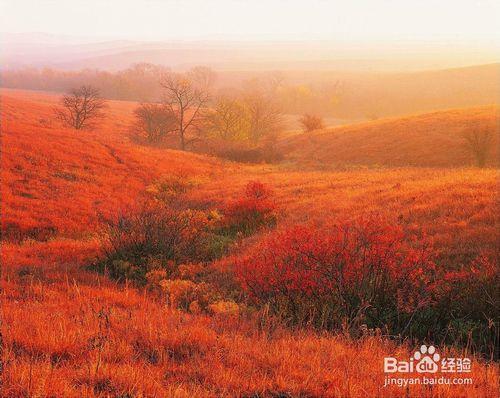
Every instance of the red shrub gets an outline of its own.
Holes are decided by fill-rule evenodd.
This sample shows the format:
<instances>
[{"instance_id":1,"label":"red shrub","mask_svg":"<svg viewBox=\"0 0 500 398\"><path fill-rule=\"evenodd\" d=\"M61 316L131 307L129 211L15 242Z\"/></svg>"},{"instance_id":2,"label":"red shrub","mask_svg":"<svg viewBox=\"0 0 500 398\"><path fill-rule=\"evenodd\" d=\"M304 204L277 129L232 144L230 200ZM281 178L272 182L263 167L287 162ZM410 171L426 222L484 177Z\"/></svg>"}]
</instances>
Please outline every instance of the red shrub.
<instances>
[{"instance_id":1,"label":"red shrub","mask_svg":"<svg viewBox=\"0 0 500 398\"><path fill-rule=\"evenodd\" d=\"M297 322L312 322L335 327L341 322L377 324L401 313L406 315L430 302L434 265L425 249L418 250L404 247L402 230L395 226L381 225L375 221L364 221L355 226L337 226L319 230L309 227L297 227L274 234L256 246L251 253L237 262L236 272L243 287L253 301L260 304L267 303L290 319Z\"/></svg>"},{"instance_id":2,"label":"red shrub","mask_svg":"<svg viewBox=\"0 0 500 398\"><path fill-rule=\"evenodd\" d=\"M252 198L257 200L261 199L261 200L270 198L272 196L272 192L270 188L266 185L259 181L250 181L247 185L245 189L245 193L247 198Z\"/></svg>"},{"instance_id":3,"label":"red shrub","mask_svg":"<svg viewBox=\"0 0 500 398\"><path fill-rule=\"evenodd\" d=\"M262 183L257 181L250 181L245 188L245 195L241 198L229 203L223 211L225 216L224 222L226 227L232 232L241 232L245 234L249 234L261 227L267 225L275 224L276 216L275 212L276 208L272 198L272 192L269 187Z\"/></svg>"}]
</instances>

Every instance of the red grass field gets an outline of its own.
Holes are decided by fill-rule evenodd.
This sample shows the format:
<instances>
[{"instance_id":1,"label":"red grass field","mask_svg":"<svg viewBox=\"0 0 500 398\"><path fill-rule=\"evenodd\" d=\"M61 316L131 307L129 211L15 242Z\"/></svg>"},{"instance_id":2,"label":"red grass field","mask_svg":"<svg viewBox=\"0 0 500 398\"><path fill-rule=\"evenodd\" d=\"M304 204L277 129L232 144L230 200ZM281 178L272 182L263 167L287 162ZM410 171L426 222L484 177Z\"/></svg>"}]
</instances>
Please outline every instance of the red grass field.
<instances>
[{"instance_id":1,"label":"red grass field","mask_svg":"<svg viewBox=\"0 0 500 398\"><path fill-rule=\"evenodd\" d=\"M184 199L198 208L220 208L238 196L248 181L259 180L271 187L277 205L278 229L305 222L317 225L376 214L411 231L423 233L441 258L461 258L480 247L488 256L496 255L498 236L497 169L457 168L471 161L460 151L456 136L465 120L478 118L492 120L497 116L497 108L479 108L438 113L340 128L308 138L300 136L283 144L293 163L282 165L242 165L190 153L138 146L129 141L127 133L135 103L111 101L106 121L94 131L82 132L62 128L53 118L51 108L58 102L55 95L2 89L2 153L1 164L2 234L2 307L3 367L1 395L7 397L452 397L498 397L498 364L474 356L472 367L473 386L437 386L384 387L383 357L393 355L408 358L415 347L390 341L376 334L355 340L343 335L285 328L266 317L189 313L167 307L161 297L144 289L111 280L85 268L100 252L104 222L138 201L159 177L174 176L189 180L195 186ZM326 171L313 170L315 163L307 161L308 171L299 171L313 152L318 163L343 163L394 166L423 166L427 168L354 168ZM232 254L249 249L266 234L261 232L242 241ZM475 355L465 349L439 347L451 356ZM358 148L361 162L354 158L352 146ZM399 150L383 150L389 142ZM439 144L429 144L435 136Z\"/></svg>"}]
</instances>

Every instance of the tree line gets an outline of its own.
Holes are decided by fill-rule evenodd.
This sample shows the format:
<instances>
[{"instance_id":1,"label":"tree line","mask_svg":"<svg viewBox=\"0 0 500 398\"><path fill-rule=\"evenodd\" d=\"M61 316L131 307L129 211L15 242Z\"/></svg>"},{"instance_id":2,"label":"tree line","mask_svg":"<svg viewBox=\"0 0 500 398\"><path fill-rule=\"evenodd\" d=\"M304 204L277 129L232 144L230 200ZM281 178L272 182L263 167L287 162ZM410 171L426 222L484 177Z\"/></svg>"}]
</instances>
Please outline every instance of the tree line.
<instances>
[{"instance_id":1,"label":"tree line","mask_svg":"<svg viewBox=\"0 0 500 398\"><path fill-rule=\"evenodd\" d=\"M2 70L1 87L60 92L64 93L76 87L87 85L97 88L104 98L144 102L156 102L161 100L163 88L157 83L161 76L170 72L169 67L147 63L137 63L126 69L117 71L108 71L95 69L71 70L59 70L48 68L39 69L33 68L27 68L15 70ZM308 78L303 79L292 76L284 72L219 72L215 89L227 91L238 86L246 80L259 79L269 79L281 83L275 93L277 101L286 113L295 114L306 112L332 116L343 117L340 108L344 102L343 92L346 82L340 81L334 77L325 77L319 80Z\"/></svg>"},{"instance_id":2,"label":"tree line","mask_svg":"<svg viewBox=\"0 0 500 398\"><path fill-rule=\"evenodd\" d=\"M216 75L211 69L204 67L196 67L184 73L179 73L170 71L162 73L158 84L161 89L161 102L142 102L134 111L135 120L132 129L137 136L152 144L158 143L168 136L176 136L180 150L188 150L194 142L210 138L225 141L243 141L255 145L267 139L274 139L283 127L283 111L276 98L276 92L280 82L276 79L256 80L248 83L240 90L215 95L213 87ZM62 98L60 107L55 110L57 117L65 124L78 130L93 126L98 119L102 118L106 105L98 90L90 85L84 85L77 89L73 89Z\"/></svg>"}]
</instances>

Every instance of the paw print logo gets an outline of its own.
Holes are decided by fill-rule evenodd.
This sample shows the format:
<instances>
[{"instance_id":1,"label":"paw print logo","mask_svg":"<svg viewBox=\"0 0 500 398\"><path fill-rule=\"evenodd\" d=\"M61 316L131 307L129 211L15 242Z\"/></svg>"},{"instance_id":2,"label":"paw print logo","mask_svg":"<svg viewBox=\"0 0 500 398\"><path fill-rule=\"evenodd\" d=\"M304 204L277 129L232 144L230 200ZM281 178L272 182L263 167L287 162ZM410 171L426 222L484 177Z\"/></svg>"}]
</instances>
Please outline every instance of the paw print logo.
<instances>
[{"instance_id":1,"label":"paw print logo","mask_svg":"<svg viewBox=\"0 0 500 398\"><path fill-rule=\"evenodd\" d=\"M437 373L439 366L440 355L436 351L435 346L430 346L422 345L419 350L414 353L413 358L417 361L415 368L418 373Z\"/></svg>"}]
</instances>

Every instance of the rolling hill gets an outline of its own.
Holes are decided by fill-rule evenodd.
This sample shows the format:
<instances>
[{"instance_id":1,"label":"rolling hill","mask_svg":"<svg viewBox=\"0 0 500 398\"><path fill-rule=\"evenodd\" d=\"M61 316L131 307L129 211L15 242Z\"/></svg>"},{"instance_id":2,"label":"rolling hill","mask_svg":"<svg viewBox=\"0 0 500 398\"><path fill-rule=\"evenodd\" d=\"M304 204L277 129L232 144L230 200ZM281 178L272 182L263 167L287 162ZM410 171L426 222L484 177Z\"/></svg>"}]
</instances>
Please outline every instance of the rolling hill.
<instances>
[{"instance_id":1,"label":"rolling hill","mask_svg":"<svg viewBox=\"0 0 500 398\"><path fill-rule=\"evenodd\" d=\"M95 131L78 131L64 128L54 119L53 108L59 99L56 95L6 90L2 92L2 217L3 237L15 239L28 236L36 239L60 234L78 236L95 228L100 218L105 217L118 208L133 204L145 187L164 173L188 176L208 174L215 170L222 170L217 160L192 154L132 145L128 139L128 128L135 103L111 100L107 120Z\"/></svg>"},{"instance_id":2,"label":"rolling hill","mask_svg":"<svg viewBox=\"0 0 500 398\"><path fill-rule=\"evenodd\" d=\"M498 144L499 126L499 106L488 106L471 108L446 110L397 118L390 118L350 125L308 133L304 133L286 137L279 144L287 160L312 167L342 167L348 165L355 165L397 167L413 166L420 167L466 167L474 164L474 157L466 147L463 133L476 123L488 126L494 133L494 140L488 159L488 166L498 166L499 162Z\"/></svg>"},{"instance_id":3,"label":"rolling hill","mask_svg":"<svg viewBox=\"0 0 500 398\"><path fill-rule=\"evenodd\" d=\"M293 170L277 165L243 165L185 152L137 146L127 138L134 102L109 101L108 118L93 131L79 131L63 128L54 120L52 110L58 99L57 95L2 89L1 161L2 240L0 285L2 296L2 358L4 366L0 388L0 396L131 397L201 397L376 396L401 397L401 388L383 388L385 374L378 370L385 355L408 358L412 353L410 344L399 345L375 333L356 340L346 336L285 328L265 313L258 319L221 313L185 312L166 305L164 293L110 279L87 268L106 243L102 231L107 216L119 213L123 207L133 205L157 178L173 176L197 180L197 188L187 192L186 201L191 207L217 210L228 201L239 198L248 181L259 180L271 187L279 211L277 227L327 220L344 220L374 213L404 224L409 230L422 231L438 250L439 258L466 259L478 250L495 251L497 242L495 206L497 193L497 170L412 168L392 170L372 168L346 171ZM410 396L473 397L497 396L498 366L473 356L470 376L474 378L474 389L466 385L436 385L431 392L426 385L412 385L407 389ZM404 123L400 120L367 123L390 135L389 127ZM471 356L471 351L444 347L442 352L454 356ZM241 245L249 247L271 231L264 231L244 240ZM297 151L307 143L297 136L287 143ZM479 109L478 115L491 114L490 110ZM230 256L242 249L237 242ZM362 125L348 127L360 132Z\"/></svg>"},{"instance_id":4,"label":"rolling hill","mask_svg":"<svg viewBox=\"0 0 500 398\"><path fill-rule=\"evenodd\" d=\"M278 185L281 179L288 183L276 193L282 203L287 203L294 197L287 215L292 219L300 219L305 213L312 215L309 200L319 184L321 190L314 195L324 197L330 190L323 191L323 184L332 179L344 181L344 176L338 170L360 166L402 167L407 166L450 168L464 167L472 163L471 155L465 150L460 134L468 122L478 120L494 124L498 117L498 107L486 107L443 111L427 114L362 123L324 131L285 137L279 144L285 155L285 168L273 166L245 166L206 156L172 150L139 146L130 141L128 130L135 102L109 101L108 118L94 131L81 132L63 128L54 120L52 109L57 102L58 95L3 89L2 94L2 225L4 238L17 240L26 237L39 238L59 235L77 237L95 229L99 222L120 208L131 205L149 184L164 175L175 175L207 181L195 194L197 200L221 204L224 199L238 194L246 181L257 178ZM368 170L357 177L374 181L380 186L397 186L406 174L413 180L433 180L433 172L417 170L387 173L381 176ZM498 165L498 152L496 144L490 156L490 165ZM335 177L324 175L319 177L315 170L330 169L336 172ZM301 173L290 170L290 162L311 173ZM397 201L401 200L397 190L392 193ZM359 188L360 196L370 183ZM358 213L351 207L349 214ZM468 174L483 175L472 171Z\"/></svg>"}]
</instances>

